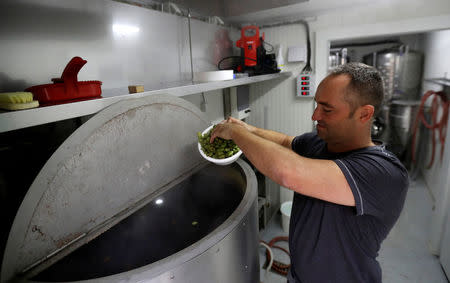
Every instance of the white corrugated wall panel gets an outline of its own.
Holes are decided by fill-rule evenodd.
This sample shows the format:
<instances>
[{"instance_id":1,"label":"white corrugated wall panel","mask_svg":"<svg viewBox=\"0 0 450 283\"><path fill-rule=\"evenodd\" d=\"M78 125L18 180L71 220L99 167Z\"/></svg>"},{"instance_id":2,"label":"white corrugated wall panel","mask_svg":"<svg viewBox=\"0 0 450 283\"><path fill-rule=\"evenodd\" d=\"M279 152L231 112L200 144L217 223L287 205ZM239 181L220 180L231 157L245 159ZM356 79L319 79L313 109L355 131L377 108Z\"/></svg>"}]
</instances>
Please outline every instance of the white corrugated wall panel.
<instances>
[{"instance_id":1,"label":"white corrugated wall panel","mask_svg":"<svg viewBox=\"0 0 450 283\"><path fill-rule=\"evenodd\" d=\"M293 46L306 46L306 37L305 26L298 24L264 29L265 40L275 47L275 52L280 44L283 46L283 55L285 63L284 71L292 71L294 75L289 78L282 81L278 80L270 81L251 85L250 90L250 107L252 111L246 121L253 125L295 136L312 130L313 98L298 98L295 96L296 90L296 78L306 64L304 62L292 63L287 63L288 47ZM267 200L270 204L270 208L269 217L279 209L280 199L284 201L292 198L292 191L282 190L280 196L280 186L266 177L266 194ZM313 50L314 46L310 48Z\"/></svg>"},{"instance_id":2,"label":"white corrugated wall panel","mask_svg":"<svg viewBox=\"0 0 450 283\"><path fill-rule=\"evenodd\" d=\"M296 24L264 29L266 42L274 46L276 51L280 43L283 47L283 56L285 60L285 71L293 71L293 76L281 82L278 80L260 83L251 85L250 92L250 106L252 113L247 120L250 124L261 127L265 127L269 129L285 133L289 135L296 135L313 130L311 118L313 110L313 98L299 98L295 97L296 87L296 77L306 63L287 63L287 50L289 46L306 46L306 35L304 26Z\"/></svg>"}]
</instances>

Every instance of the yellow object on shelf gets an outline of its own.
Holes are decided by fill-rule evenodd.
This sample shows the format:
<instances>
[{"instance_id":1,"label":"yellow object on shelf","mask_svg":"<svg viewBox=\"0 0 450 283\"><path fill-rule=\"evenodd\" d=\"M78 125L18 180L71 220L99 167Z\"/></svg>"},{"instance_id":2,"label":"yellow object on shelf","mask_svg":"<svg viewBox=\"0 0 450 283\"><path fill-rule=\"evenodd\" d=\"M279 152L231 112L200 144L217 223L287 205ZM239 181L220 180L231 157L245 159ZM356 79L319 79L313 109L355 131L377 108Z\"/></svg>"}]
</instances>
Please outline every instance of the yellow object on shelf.
<instances>
[{"instance_id":1,"label":"yellow object on shelf","mask_svg":"<svg viewBox=\"0 0 450 283\"><path fill-rule=\"evenodd\" d=\"M33 100L33 94L30 92L7 92L5 93L0 93L0 108L8 110L20 110L25 109L34 108L39 106L39 102L37 100Z\"/></svg>"},{"instance_id":2,"label":"yellow object on shelf","mask_svg":"<svg viewBox=\"0 0 450 283\"><path fill-rule=\"evenodd\" d=\"M135 93L144 92L144 86L142 85L130 85L129 87L128 85L129 92L130 94Z\"/></svg>"}]
</instances>

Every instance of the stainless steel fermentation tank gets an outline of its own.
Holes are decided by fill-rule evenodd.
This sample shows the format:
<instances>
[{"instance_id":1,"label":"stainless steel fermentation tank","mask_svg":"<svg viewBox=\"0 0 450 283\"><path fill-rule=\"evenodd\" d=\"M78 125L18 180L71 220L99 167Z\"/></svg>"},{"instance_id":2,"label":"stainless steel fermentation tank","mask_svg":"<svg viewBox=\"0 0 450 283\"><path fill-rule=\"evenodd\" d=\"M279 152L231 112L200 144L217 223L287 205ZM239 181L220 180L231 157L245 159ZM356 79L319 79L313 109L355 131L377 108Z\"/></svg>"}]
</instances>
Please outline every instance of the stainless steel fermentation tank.
<instances>
[{"instance_id":1,"label":"stainless steel fermentation tank","mask_svg":"<svg viewBox=\"0 0 450 283\"><path fill-rule=\"evenodd\" d=\"M389 118L391 126L392 131L391 138L393 143L401 145L403 147L409 146L410 139L412 134L412 127L415 121L418 111L420 105L420 101L408 100L395 100L391 102L390 109Z\"/></svg>"},{"instance_id":2,"label":"stainless steel fermentation tank","mask_svg":"<svg viewBox=\"0 0 450 283\"><path fill-rule=\"evenodd\" d=\"M49 281L54 282L88 280L101 282L259 282L259 273L256 177L248 164L241 160L231 165L222 167L206 163L198 154L196 133L208 127L207 119L201 111L186 101L176 97L161 95L123 101L109 107L96 115L74 132L50 158L32 184L19 209L10 232L2 264L1 281Z\"/></svg>"},{"instance_id":3,"label":"stainless steel fermentation tank","mask_svg":"<svg viewBox=\"0 0 450 283\"><path fill-rule=\"evenodd\" d=\"M412 127L420 104L423 63L423 54L419 52L411 50L406 46L401 46L397 48L392 48L369 54L363 57L363 63L373 66L379 70L382 76L384 84L385 97L379 114L375 119L372 129L372 136L385 142L392 151L401 157L407 153L412 134Z\"/></svg>"},{"instance_id":4,"label":"stainless steel fermentation tank","mask_svg":"<svg viewBox=\"0 0 450 283\"><path fill-rule=\"evenodd\" d=\"M423 59L422 53L411 50L406 46L400 46L402 47L389 49L369 54L363 57L363 62L368 65L373 66L379 70L383 78L385 94L385 102L388 103L394 99L409 100L416 100L420 99L420 89L422 77Z\"/></svg>"}]
</instances>

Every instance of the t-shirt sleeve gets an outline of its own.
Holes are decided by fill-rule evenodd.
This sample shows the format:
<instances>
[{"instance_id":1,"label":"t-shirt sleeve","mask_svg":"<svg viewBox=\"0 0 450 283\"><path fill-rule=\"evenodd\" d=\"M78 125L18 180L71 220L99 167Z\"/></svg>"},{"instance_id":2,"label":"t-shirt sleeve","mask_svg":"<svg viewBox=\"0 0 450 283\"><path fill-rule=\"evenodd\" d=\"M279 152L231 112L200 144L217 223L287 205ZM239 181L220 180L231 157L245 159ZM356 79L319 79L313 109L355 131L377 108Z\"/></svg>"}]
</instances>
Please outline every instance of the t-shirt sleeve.
<instances>
[{"instance_id":1,"label":"t-shirt sleeve","mask_svg":"<svg viewBox=\"0 0 450 283\"><path fill-rule=\"evenodd\" d=\"M378 152L374 153L356 153L334 161L339 166L345 177L352 191L355 200L357 215L372 215L378 217L384 217L393 214L400 213L403 206L404 200L408 186L408 175L406 170L396 157L386 152Z\"/></svg>"}]
</instances>

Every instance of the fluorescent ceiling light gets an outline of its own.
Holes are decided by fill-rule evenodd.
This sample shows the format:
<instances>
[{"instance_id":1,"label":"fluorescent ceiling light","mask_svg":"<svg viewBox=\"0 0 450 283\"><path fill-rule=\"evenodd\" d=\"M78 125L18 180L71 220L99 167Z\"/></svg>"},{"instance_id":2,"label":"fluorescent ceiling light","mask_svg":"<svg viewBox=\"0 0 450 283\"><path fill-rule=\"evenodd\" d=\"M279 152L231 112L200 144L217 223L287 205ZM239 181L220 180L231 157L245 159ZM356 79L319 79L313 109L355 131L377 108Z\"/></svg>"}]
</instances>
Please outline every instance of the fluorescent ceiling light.
<instances>
[{"instance_id":1,"label":"fluorescent ceiling light","mask_svg":"<svg viewBox=\"0 0 450 283\"><path fill-rule=\"evenodd\" d=\"M114 33L115 34L124 36L129 35L135 34L139 32L139 27L135 26L118 24L113 24L112 28Z\"/></svg>"}]
</instances>

